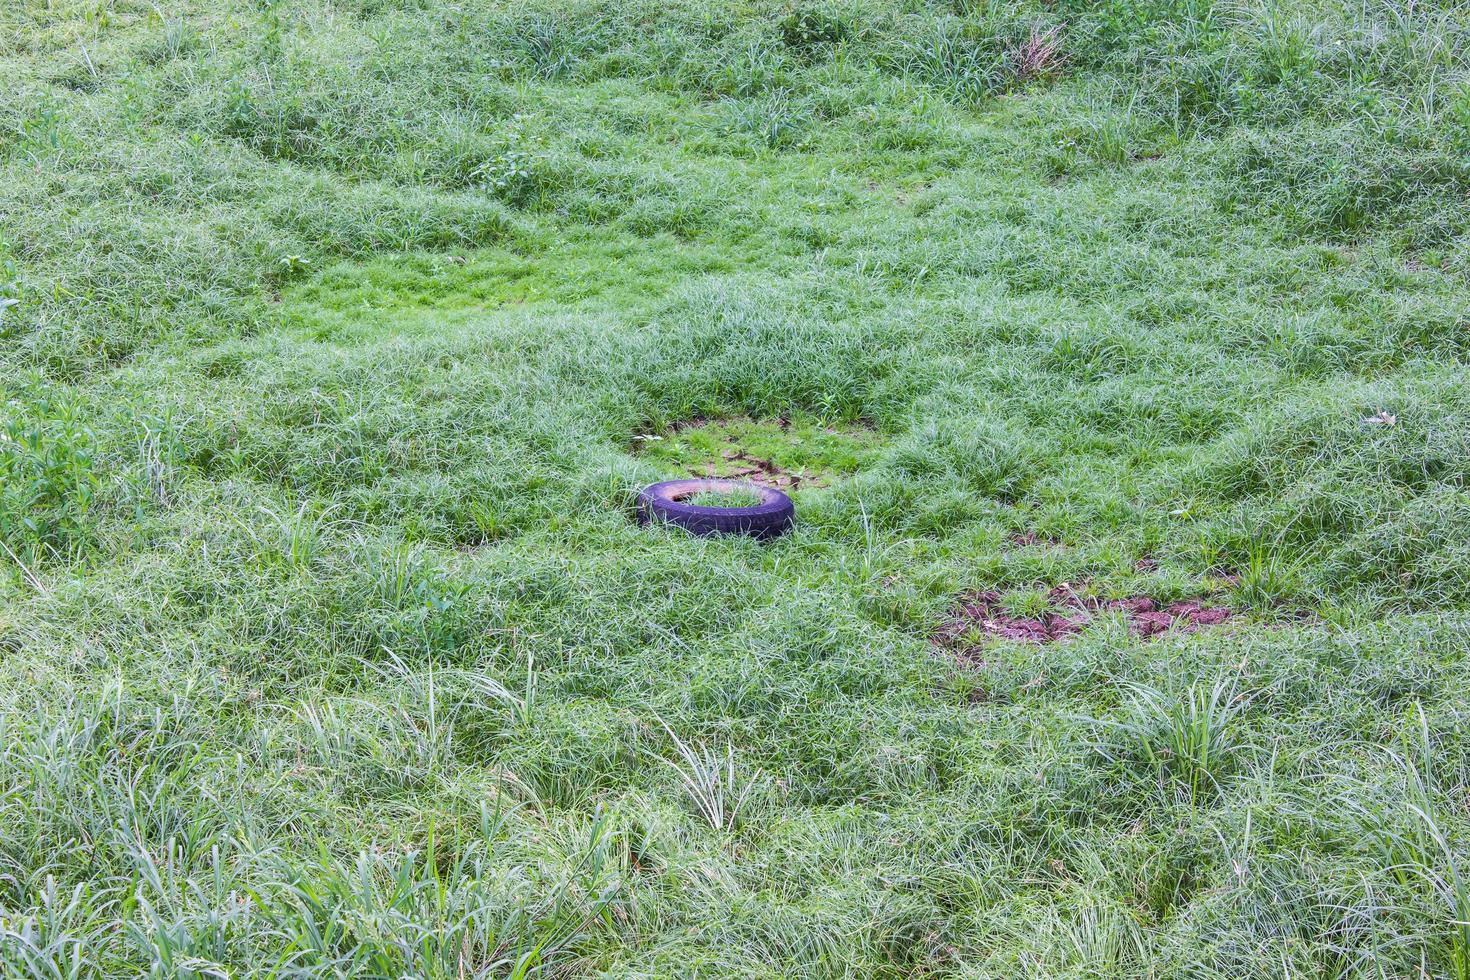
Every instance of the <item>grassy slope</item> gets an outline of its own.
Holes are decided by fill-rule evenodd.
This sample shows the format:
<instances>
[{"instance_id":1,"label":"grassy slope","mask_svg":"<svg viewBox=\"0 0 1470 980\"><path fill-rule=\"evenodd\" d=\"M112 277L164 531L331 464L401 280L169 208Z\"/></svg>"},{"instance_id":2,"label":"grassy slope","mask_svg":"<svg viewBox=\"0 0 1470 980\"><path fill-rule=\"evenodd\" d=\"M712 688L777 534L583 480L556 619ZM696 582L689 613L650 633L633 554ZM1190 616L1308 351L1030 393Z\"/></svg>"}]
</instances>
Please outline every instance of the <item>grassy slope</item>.
<instances>
[{"instance_id":1,"label":"grassy slope","mask_svg":"<svg viewBox=\"0 0 1470 980\"><path fill-rule=\"evenodd\" d=\"M389 2L178 5L22 1L0 15L0 294L19 300L1 319L0 566L0 955L17 975L195 975L452 977L535 969L612 975L1397 976L1470 972L1453 869L1464 853L1470 423L1467 412L1464 14L1452 8L1139 5L806 7L696 3L590 6ZM682 419L723 415L870 423L884 438L876 462L842 485L801 495L799 532L768 547L635 528L628 491L665 470L628 452L634 435ZM994 647L981 668L960 670L926 639L957 591L997 587L1019 609L1062 580L1112 595L1194 596L1229 575L1240 618L1227 630L1142 644L1107 622L1067 645ZM1032 31L1064 22L1065 69L1018 79L1015 52ZM1010 547L1028 529L1059 545Z\"/></svg>"}]
</instances>

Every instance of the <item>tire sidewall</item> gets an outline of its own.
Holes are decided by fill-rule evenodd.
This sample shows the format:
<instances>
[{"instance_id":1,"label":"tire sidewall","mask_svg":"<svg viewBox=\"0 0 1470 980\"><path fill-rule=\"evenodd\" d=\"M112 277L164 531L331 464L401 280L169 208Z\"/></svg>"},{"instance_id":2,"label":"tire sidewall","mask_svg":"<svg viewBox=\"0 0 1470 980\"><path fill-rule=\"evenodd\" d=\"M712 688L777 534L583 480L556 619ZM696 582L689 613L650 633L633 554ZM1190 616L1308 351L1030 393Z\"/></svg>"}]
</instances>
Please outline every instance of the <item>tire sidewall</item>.
<instances>
[{"instance_id":1,"label":"tire sidewall","mask_svg":"<svg viewBox=\"0 0 1470 980\"><path fill-rule=\"evenodd\" d=\"M639 493L638 506L640 522L672 524L699 536L742 534L762 539L773 538L789 530L794 521L794 504L787 495L778 490L740 481L713 479L683 479L653 484ZM756 506L735 508L703 507L685 503L682 498L707 490L727 490L752 489L761 495L762 501Z\"/></svg>"}]
</instances>

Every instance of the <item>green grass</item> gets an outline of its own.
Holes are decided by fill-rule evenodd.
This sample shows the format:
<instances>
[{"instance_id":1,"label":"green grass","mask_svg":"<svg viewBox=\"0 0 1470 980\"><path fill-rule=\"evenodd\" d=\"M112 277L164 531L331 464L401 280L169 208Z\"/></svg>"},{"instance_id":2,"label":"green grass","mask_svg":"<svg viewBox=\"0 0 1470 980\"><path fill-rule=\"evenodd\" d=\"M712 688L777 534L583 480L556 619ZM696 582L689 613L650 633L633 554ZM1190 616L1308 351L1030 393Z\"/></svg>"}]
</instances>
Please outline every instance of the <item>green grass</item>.
<instances>
[{"instance_id":1,"label":"green grass","mask_svg":"<svg viewBox=\"0 0 1470 980\"><path fill-rule=\"evenodd\" d=\"M686 500L691 505L705 507L740 508L759 506L762 498L755 490L742 487L738 487L725 490L712 490L702 491L691 496Z\"/></svg>"},{"instance_id":2,"label":"green grass","mask_svg":"<svg viewBox=\"0 0 1470 980\"><path fill-rule=\"evenodd\" d=\"M607 976L1336 977L1467 976L1466 654L1470 649L1470 155L1469 24L1454 4L1094 2L305 0L21 0L0 7L0 709L0 974L47 977ZM992 644L961 667L929 637L962 592L995 591L1015 614L1041 614L1061 582L1091 597L1220 595L1237 613L1227 628L1141 640L1105 615L1064 644ZM742 453L801 477L796 530L771 544L675 535L630 520L635 489L664 478L737 469Z\"/></svg>"}]
</instances>

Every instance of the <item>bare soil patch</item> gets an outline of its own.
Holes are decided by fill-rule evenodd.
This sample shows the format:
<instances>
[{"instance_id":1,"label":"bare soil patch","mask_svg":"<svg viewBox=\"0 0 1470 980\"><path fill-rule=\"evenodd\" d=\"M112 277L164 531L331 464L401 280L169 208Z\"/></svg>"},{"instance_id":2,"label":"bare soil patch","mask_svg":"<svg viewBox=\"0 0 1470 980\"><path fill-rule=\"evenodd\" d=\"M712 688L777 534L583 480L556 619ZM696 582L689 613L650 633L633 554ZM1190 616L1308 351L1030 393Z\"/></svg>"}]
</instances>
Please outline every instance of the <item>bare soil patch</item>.
<instances>
[{"instance_id":1,"label":"bare soil patch","mask_svg":"<svg viewBox=\"0 0 1470 980\"><path fill-rule=\"evenodd\" d=\"M1233 615L1230 609L1198 599L1162 603L1144 595L1104 600L1081 595L1065 582L1047 592L1049 610L1034 616L1016 615L1005 610L1001 593L992 590L964 594L932 635L934 642L951 650L962 660L973 659L972 652L986 640L1007 640L1042 644L1056 642L1078 633L1099 613L1121 612L1133 636L1152 638L1173 630L1187 632L1227 622Z\"/></svg>"},{"instance_id":2,"label":"bare soil patch","mask_svg":"<svg viewBox=\"0 0 1470 980\"><path fill-rule=\"evenodd\" d=\"M712 461L703 465L703 473L697 473L698 467L690 467L690 474L746 480L753 483L778 489L795 489L803 485L820 486L830 485L821 477L812 477L803 472L790 472L771 460L755 456L742 449L726 449L721 452L721 460L730 466L722 467ZM716 471L724 469L723 473Z\"/></svg>"}]
</instances>

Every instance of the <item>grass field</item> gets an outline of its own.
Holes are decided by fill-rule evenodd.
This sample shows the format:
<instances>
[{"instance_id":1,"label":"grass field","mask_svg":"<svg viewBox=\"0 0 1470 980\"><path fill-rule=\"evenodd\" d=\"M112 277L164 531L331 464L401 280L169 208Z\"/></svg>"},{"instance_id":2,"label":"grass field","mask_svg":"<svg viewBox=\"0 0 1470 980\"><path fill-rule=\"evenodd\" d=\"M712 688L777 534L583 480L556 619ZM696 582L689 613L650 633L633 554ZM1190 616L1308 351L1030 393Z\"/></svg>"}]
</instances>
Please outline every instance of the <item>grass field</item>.
<instances>
[{"instance_id":1,"label":"grass field","mask_svg":"<svg viewBox=\"0 0 1470 980\"><path fill-rule=\"evenodd\" d=\"M1470 978L1470 179L1470 10L1442 0L7 0L0 9L0 967L5 977L491 977ZM791 488L799 526L777 542L698 538L631 520L637 487L682 474L740 472ZM1140 600L1219 614L1139 636ZM1017 640L996 624L1063 622L1056 642Z\"/></svg>"}]
</instances>

